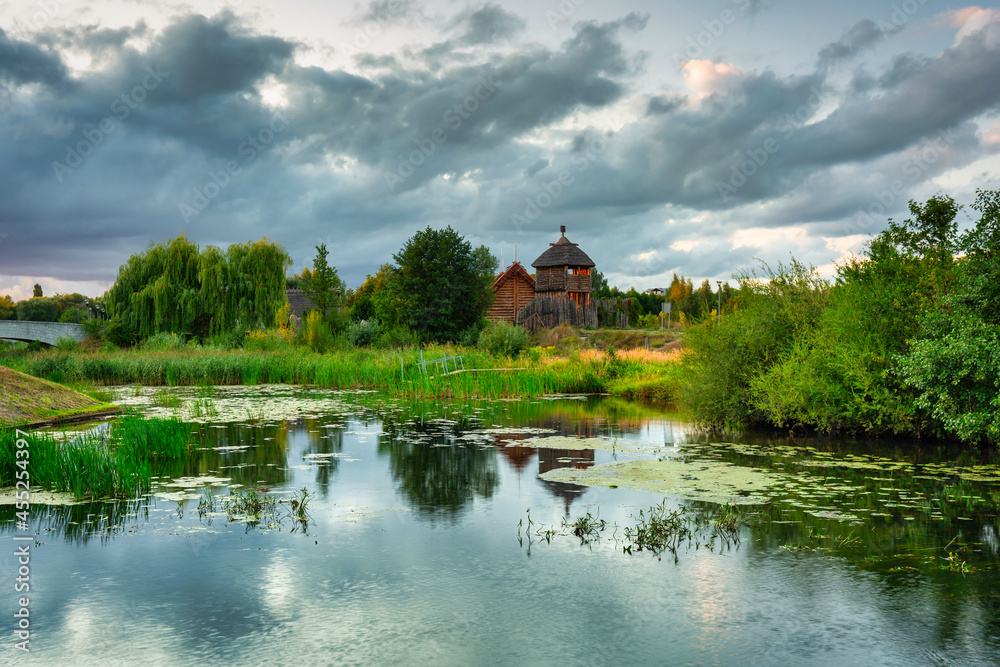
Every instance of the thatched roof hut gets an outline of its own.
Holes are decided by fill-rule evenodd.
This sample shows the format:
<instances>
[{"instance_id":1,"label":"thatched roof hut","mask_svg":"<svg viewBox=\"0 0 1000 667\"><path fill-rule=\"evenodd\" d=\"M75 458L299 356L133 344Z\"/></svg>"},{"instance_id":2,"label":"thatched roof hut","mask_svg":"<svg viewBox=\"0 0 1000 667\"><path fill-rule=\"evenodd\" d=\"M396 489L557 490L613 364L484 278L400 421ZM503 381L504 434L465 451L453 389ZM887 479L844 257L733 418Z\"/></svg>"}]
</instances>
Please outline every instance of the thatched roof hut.
<instances>
[{"instance_id":1,"label":"thatched roof hut","mask_svg":"<svg viewBox=\"0 0 1000 667\"><path fill-rule=\"evenodd\" d=\"M492 287L495 297L493 305L486 318L492 322L503 321L514 323L518 310L528 304L534 299L536 282L520 263L515 261L509 268L497 277Z\"/></svg>"},{"instance_id":2,"label":"thatched roof hut","mask_svg":"<svg viewBox=\"0 0 1000 667\"><path fill-rule=\"evenodd\" d=\"M536 285L535 290L536 294L544 293L548 297L566 296L581 306L585 306L589 303L592 290L590 272L596 266L592 259L575 244L570 242L565 235L565 226L560 226L561 235L557 242L550 244L550 248L540 255L532 264L536 271Z\"/></svg>"},{"instance_id":3,"label":"thatched roof hut","mask_svg":"<svg viewBox=\"0 0 1000 667\"><path fill-rule=\"evenodd\" d=\"M550 244L550 248L541 254L531 265L536 269L557 267L568 268L592 268L596 266L592 259L574 243L570 242L565 235L565 226L560 226L561 235L558 241Z\"/></svg>"}]
</instances>

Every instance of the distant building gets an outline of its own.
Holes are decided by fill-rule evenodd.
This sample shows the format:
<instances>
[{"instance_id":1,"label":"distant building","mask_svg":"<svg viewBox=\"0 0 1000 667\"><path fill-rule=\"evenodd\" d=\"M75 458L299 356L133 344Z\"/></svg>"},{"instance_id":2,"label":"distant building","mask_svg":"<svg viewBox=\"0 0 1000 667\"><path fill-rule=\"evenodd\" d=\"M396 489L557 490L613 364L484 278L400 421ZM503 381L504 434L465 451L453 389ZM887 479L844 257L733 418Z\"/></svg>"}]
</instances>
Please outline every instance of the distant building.
<instances>
[{"instance_id":1,"label":"distant building","mask_svg":"<svg viewBox=\"0 0 1000 667\"><path fill-rule=\"evenodd\" d=\"M493 305L486 318L492 322L505 321L514 324L516 315L519 309L529 304L535 297L536 282L520 263L515 261L510 267L496 278L492 288L495 296Z\"/></svg>"},{"instance_id":2,"label":"distant building","mask_svg":"<svg viewBox=\"0 0 1000 667\"><path fill-rule=\"evenodd\" d=\"M556 297L565 296L581 307L589 307L592 289L591 271L596 265L576 244L570 242L565 235L566 226L560 226L560 239L535 260L532 265L536 270L535 296Z\"/></svg>"},{"instance_id":3,"label":"distant building","mask_svg":"<svg viewBox=\"0 0 1000 667\"><path fill-rule=\"evenodd\" d=\"M645 294L657 296L663 296L667 293L665 288L651 288L646 290L645 289Z\"/></svg>"},{"instance_id":4,"label":"distant building","mask_svg":"<svg viewBox=\"0 0 1000 667\"><path fill-rule=\"evenodd\" d=\"M285 294L291 309L290 314L295 316L302 317L307 311L316 307L312 300L300 289L286 289ZM340 287L330 290L336 294L340 295Z\"/></svg>"}]
</instances>

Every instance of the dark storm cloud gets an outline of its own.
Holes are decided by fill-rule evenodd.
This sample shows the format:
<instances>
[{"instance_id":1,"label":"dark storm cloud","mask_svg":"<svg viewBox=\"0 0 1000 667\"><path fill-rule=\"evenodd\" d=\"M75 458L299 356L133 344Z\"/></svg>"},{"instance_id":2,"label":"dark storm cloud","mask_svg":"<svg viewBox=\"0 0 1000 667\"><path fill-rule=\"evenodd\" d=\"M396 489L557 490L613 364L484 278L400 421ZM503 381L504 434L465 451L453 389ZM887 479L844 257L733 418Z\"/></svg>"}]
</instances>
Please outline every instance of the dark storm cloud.
<instances>
[{"instance_id":1,"label":"dark storm cloud","mask_svg":"<svg viewBox=\"0 0 1000 667\"><path fill-rule=\"evenodd\" d=\"M59 56L30 43L11 37L0 28L0 79L13 84L40 83L52 88L64 88L70 85L66 68Z\"/></svg>"},{"instance_id":2,"label":"dark storm cloud","mask_svg":"<svg viewBox=\"0 0 1000 667\"><path fill-rule=\"evenodd\" d=\"M696 276L752 259L755 249L727 250L725 238L735 229L810 223L834 236L848 234L838 222L869 201L886 179L905 178L909 188L988 153L972 121L998 108L1000 89L987 83L1000 78L1000 28L991 25L931 59L902 55L880 71L858 75L845 91L828 79L829 64L855 58L878 38L858 25L819 54L815 72L791 76L769 71L712 70L719 79L704 97L669 88L647 97L630 97L643 60L626 47L630 32L645 29L646 16L632 14L613 22L578 22L559 47L506 43L501 51L482 46L450 54L462 38L478 45L516 36L518 20L492 4L462 15L453 42L358 57L362 70L347 72L295 63L296 42L261 34L233 15L180 17L158 33L141 25L117 31L93 28L42 35L32 43L0 40L0 85L6 90L0 132L10 150L0 151L0 180L10 187L0 202L0 274L30 274L79 279L110 279L127 254L186 230L193 241L222 244L267 236L286 244L299 268L310 260L317 243L327 243L341 275L354 284L390 257L410 234L427 225L455 224L479 242L548 242L558 224L565 224L600 265L640 278L676 268ZM71 75L54 44L100 55L96 69ZM952 133L933 163L909 176L914 160L940 130ZM724 199L718 187L763 149L766 159ZM590 113L615 115L614 131L569 121ZM680 233L714 237L688 251L667 249ZM95 145L66 173L53 169L89 140ZM512 219L534 202L546 202L527 226L515 227ZM261 89L276 82L288 105L269 106ZM661 250L643 262L628 261L637 242ZM140 32L150 47L140 53L129 40ZM205 205L188 217L180 212L200 197ZM377 2L364 11L389 11ZM665 216L683 221L664 227Z\"/></svg>"},{"instance_id":3,"label":"dark storm cloud","mask_svg":"<svg viewBox=\"0 0 1000 667\"><path fill-rule=\"evenodd\" d=\"M505 10L496 4L488 4L478 9L462 12L453 19L449 25L450 28L463 30L463 34L459 38L459 42L466 45L475 45L488 44L513 38L526 27L526 21L522 18Z\"/></svg>"},{"instance_id":4,"label":"dark storm cloud","mask_svg":"<svg viewBox=\"0 0 1000 667\"><path fill-rule=\"evenodd\" d=\"M826 46L820 50L818 58L818 68L823 69L830 67L837 63L851 59L878 43L886 35L872 20L863 20L854 25L841 39Z\"/></svg>"},{"instance_id":5,"label":"dark storm cloud","mask_svg":"<svg viewBox=\"0 0 1000 667\"><path fill-rule=\"evenodd\" d=\"M369 22L388 24L400 19L418 15L420 10L419 6L415 0L374 0L365 7L356 13L348 22L350 24L359 25Z\"/></svg>"}]
</instances>

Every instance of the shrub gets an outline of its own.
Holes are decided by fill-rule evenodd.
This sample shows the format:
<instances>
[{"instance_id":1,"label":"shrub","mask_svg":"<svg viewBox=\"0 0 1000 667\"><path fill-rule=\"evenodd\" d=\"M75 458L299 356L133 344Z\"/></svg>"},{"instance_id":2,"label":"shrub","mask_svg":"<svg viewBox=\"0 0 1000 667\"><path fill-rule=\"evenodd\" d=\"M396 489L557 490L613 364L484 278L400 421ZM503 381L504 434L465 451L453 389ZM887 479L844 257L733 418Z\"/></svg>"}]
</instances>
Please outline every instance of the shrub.
<instances>
[{"instance_id":1,"label":"shrub","mask_svg":"<svg viewBox=\"0 0 1000 667\"><path fill-rule=\"evenodd\" d=\"M71 307L62 312L58 320L61 323L79 323L86 318L81 317L81 313L79 309Z\"/></svg>"},{"instance_id":2,"label":"shrub","mask_svg":"<svg viewBox=\"0 0 1000 667\"><path fill-rule=\"evenodd\" d=\"M379 347L388 348L401 348L413 346L416 342L416 338L413 332L406 326L401 325L388 329L384 329L377 339L377 343Z\"/></svg>"},{"instance_id":3,"label":"shrub","mask_svg":"<svg viewBox=\"0 0 1000 667\"><path fill-rule=\"evenodd\" d=\"M490 324L485 318L480 318L477 322L472 325L459 334L458 343L465 347L477 347L481 332Z\"/></svg>"},{"instance_id":4,"label":"shrub","mask_svg":"<svg viewBox=\"0 0 1000 667\"><path fill-rule=\"evenodd\" d=\"M752 382L788 357L796 340L813 333L827 300L828 284L812 269L793 260L790 266L778 266L776 271L764 266L765 275L745 274L740 277L740 287L735 297L736 307L733 314L724 319L721 326L710 320L689 331L684 342L691 351L683 367L684 381L681 388L680 400L694 415L698 422L718 426L762 421L765 416L759 406L753 404L751 390Z\"/></svg>"},{"instance_id":5,"label":"shrub","mask_svg":"<svg viewBox=\"0 0 1000 667\"><path fill-rule=\"evenodd\" d=\"M273 329L265 331L258 330L252 331L247 333L243 340L243 346L245 350L252 351L275 351L292 347L294 340L294 333L289 327L283 327L278 329Z\"/></svg>"},{"instance_id":6,"label":"shrub","mask_svg":"<svg viewBox=\"0 0 1000 667\"><path fill-rule=\"evenodd\" d=\"M131 326L117 318L113 318L108 324L104 332L105 339L118 347L131 347L138 344L141 340L136 330Z\"/></svg>"},{"instance_id":7,"label":"shrub","mask_svg":"<svg viewBox=\"0 0 1000 667\"><path fill-rule=\"evenodd\" d=\"M184 337L176 333L162 332L151 336L143 343L143 349L150 351L170 351L183 349L185 345Z\"/></svg>"},{"instance_id":8,"label":"shrub","mask_svg":"<svg viewBox=\"0 0 1000 667\"><path fill-rule=\"evenodd\" d=\"M479 336L478 347L487 351L493 356L516 358L522 350L526 349L530 343L530 335L524 328L501 321L491 324L484 329Z\"/></svg>"},{"instance_id":9,"label":"shrub","mask_svg":"<svg viewBox=\"0 0 1000 667\"><path fill-rule=\"evenodd\" d=\"M61 337L56 339L55 347L62 351L71 351L76 350L79 346L79 341L70 337Z\"/></svg>"},{"instance_id":10,"label":"shrub","mask_svg":"<svg viewBox=\"0 0 1000 667\"><path fill-rule=\"evenodd\" d=\"M380 332L380 323L376 320L367 320L360 322L352 322L346 327L345 335L350 344L356 347L367 347L373 343L378 337Z\"/></svg>"},{"instance_id":11,"label":"shrub","mask_svg":"<svg viewBox=\"0 0 1000 667\"><path fill-rule=\"evenodd\" d=\"M306 316L302 331L303 341L314 351L320 353L324 353L328 351L333 347L334 339L332 334L326 324L325 319L320 312L316 310L311 310Z\"/></svg>"}]
</instances>

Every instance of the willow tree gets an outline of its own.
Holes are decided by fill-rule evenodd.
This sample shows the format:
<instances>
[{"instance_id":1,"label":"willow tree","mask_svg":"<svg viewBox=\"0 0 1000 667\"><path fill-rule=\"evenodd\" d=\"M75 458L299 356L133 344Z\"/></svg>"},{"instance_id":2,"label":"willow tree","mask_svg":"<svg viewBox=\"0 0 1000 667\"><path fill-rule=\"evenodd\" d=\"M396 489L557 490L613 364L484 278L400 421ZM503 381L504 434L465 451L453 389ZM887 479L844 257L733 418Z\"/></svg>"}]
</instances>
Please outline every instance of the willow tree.
<instances>
[{"instance_id":1,"label":"willow tree","mask_svg":"<svg viewBox=\"0 0 1000 667\"><path fill-rule=\"evenodd\" d=\"M284 273L292 261L282 247L266 239L230 246L226 253L211 245L202 250L182 235L165 243L151 243L144 253L132 255L126 264L120 267L116 282L105 296L108 313L116 325L140 337L147 337L160 331L192 335L203 335L271 324L276 310L283 299Z\"/></svg>"}]
</instances>

